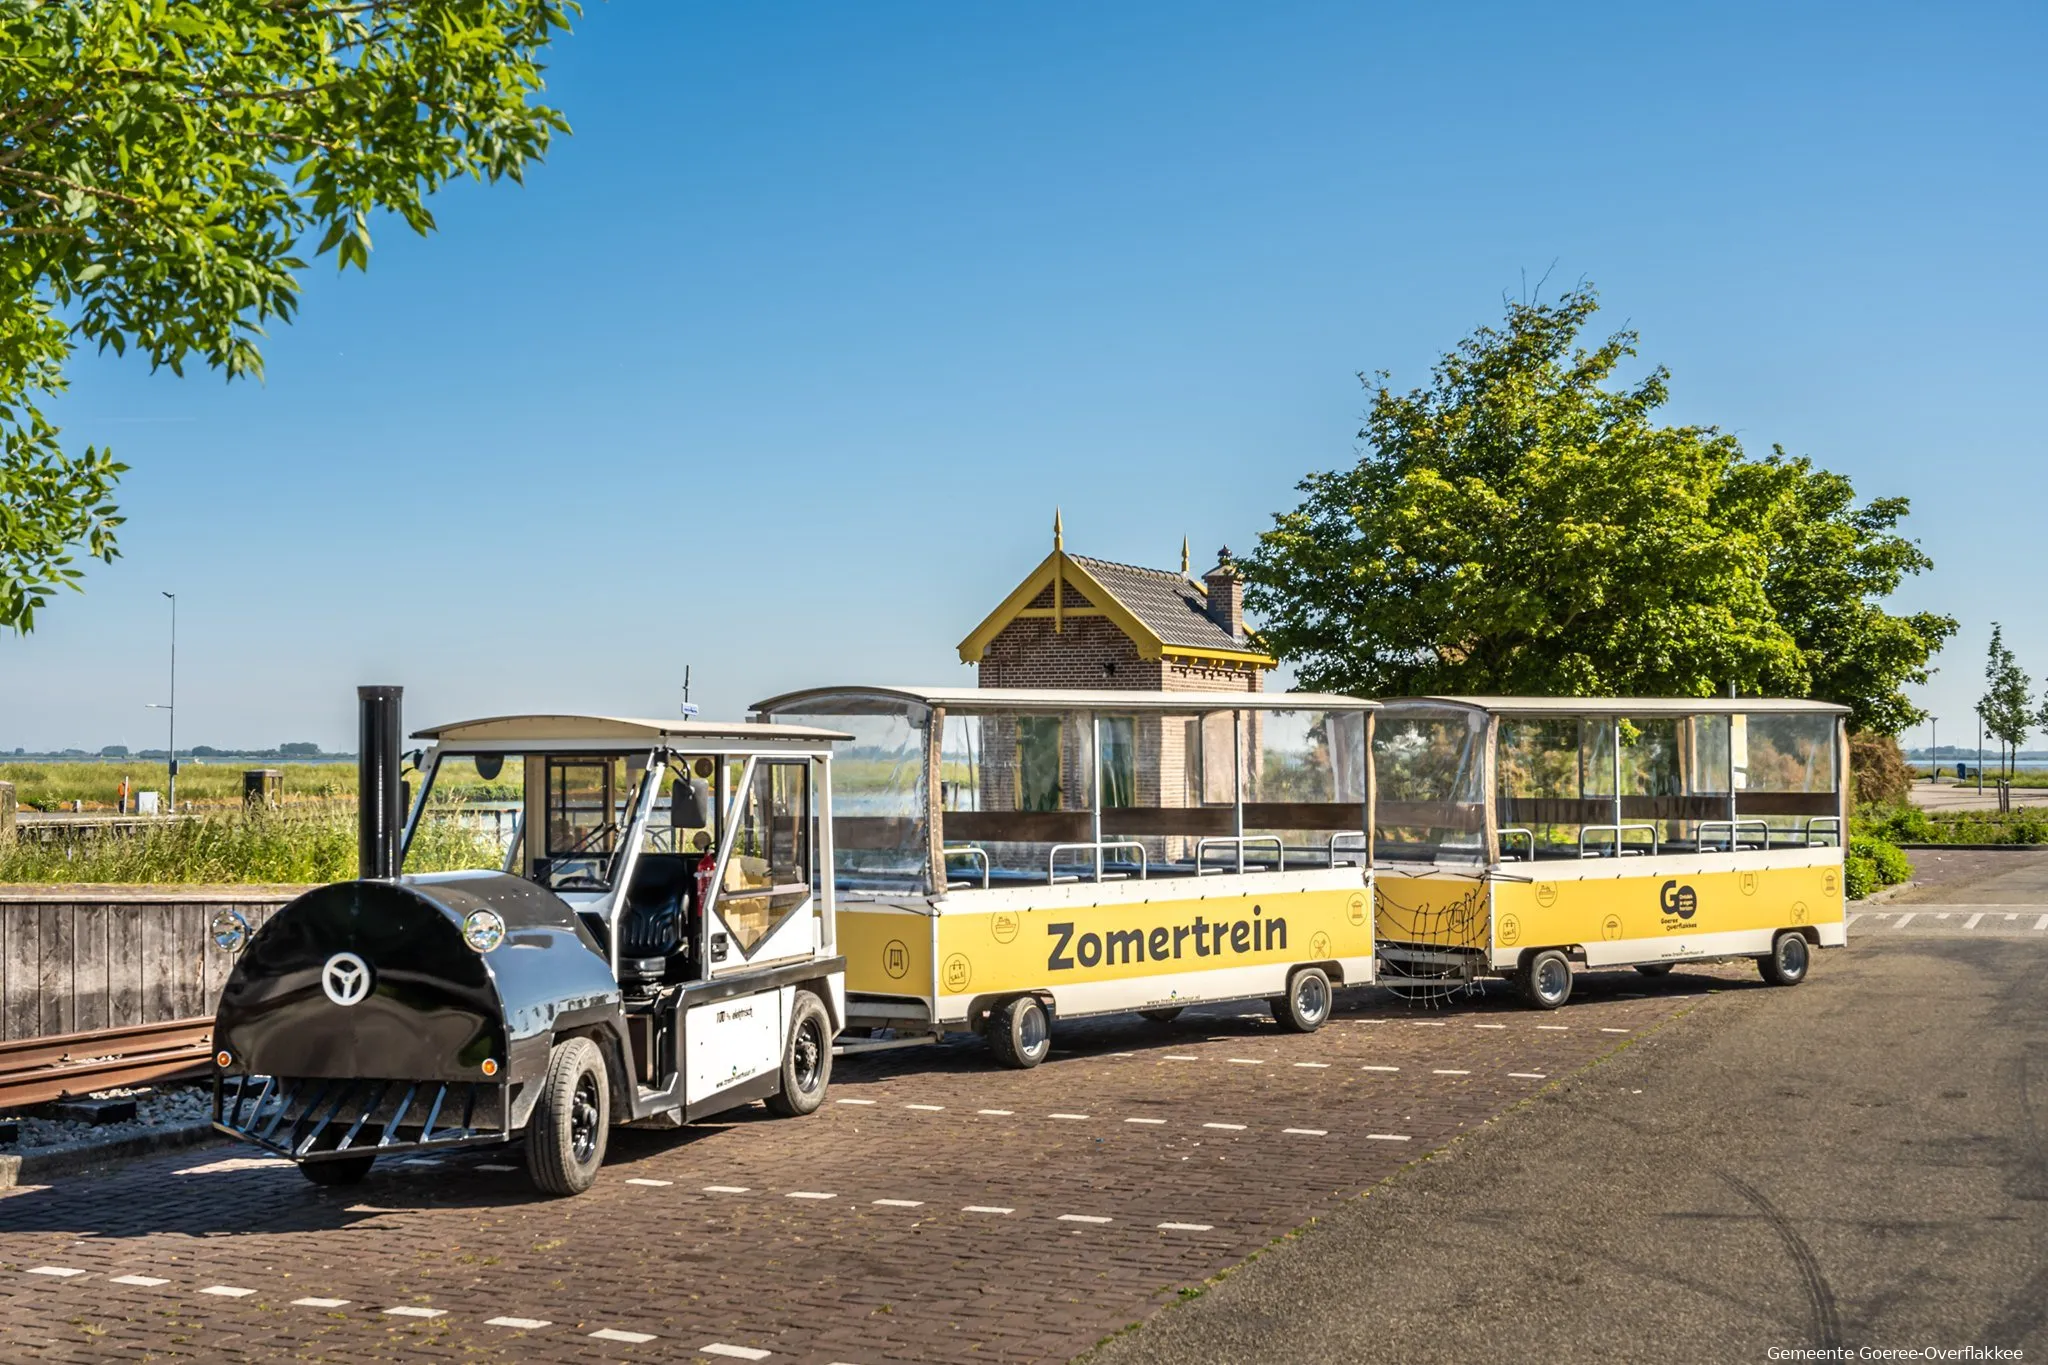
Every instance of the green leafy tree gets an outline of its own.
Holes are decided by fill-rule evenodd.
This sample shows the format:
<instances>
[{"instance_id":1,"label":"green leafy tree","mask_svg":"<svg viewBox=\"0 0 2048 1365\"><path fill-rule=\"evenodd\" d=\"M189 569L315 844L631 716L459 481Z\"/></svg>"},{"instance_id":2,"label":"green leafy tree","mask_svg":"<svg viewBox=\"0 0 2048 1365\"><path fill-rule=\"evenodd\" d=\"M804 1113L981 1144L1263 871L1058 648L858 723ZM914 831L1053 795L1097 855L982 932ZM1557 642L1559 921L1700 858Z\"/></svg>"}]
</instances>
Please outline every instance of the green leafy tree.
<instances>
[{"instance_id":1,"label":"green leafy tree","mask_svg":"<svg viewBox=\"0 0 2048 1365\"><path fill-rule=\"evenodd\" d=\"M1661 367L1631 386L1614 382L1619 365L1636 354L1637 335L1626 330L1587 350L1577 340L1598 306L1594 290L1581 286L1552 304L1511 303L1501 328L1482 327L1438 363L1429 386L1398 394L1383 375L1361 376L1373 396L1355 465L1309 476L1298 508L1279 515L1243 568L1267 645L1296 664L1305 685L1379 695L1426 693L1709 695L1728 687L1821 696L1851 704L1859 724L1885 731L1917 718L1901 687L1924 678L1928 659L1955 625L1941 616L1891 617L1875 601L1929 561L1892 529L1907 510L1900 498L1856 506L1848 481L1781 454L1753 462L1735 439L1710 427L1658 425L1670 378Z\"/></svg>"},{"instance_id":2,"label":"green leafy tree","mask_svg":"<svg viewBox=\"0 0 2048 1365\"><path fill-rule=\"evenodd\" d=\"M2002 626L1994 621L1986 667L1987 689L1978 706L1986 731L1999 740L2001 769L2009 776L2012 768L2011 759L2032 729L2036 719L2030 703L2031 680L2002 638Z\"/></svg>"},{"instance_id":3,"label":"green leafy tree","mask_svg":"<svg viewBox=\"0 0 2048 1365\"><path fill-rule=\"evenodd\" d=\"M59 585L78 586L77 553L110 562L121 519L111 497L123 468L101 447L67 454L41 403L64 388L63 365L77 339L181 372L194 357L231 378L260 374L264 324L290 319L297 305L301 242L317 232L315 254L334 252L339 267L368 268L373 215L389 212L423 235L435 226L426 199L453 177L517 180L566 123L536 98L543 86L540 56L579 8L567 0L0 0L0 629L29 630Z\"/></svg>"}]
</instances>

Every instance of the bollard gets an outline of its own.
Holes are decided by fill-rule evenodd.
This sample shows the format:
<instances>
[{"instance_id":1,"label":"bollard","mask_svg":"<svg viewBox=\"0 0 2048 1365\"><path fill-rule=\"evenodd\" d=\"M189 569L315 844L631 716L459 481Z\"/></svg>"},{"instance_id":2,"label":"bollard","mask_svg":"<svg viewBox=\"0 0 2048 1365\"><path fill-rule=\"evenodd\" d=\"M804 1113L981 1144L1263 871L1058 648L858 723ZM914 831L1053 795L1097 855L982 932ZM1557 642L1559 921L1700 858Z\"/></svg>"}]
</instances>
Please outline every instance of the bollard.
<instances>
[{"instance_id":1,"label":"bollard","mask_svg":"<svg viewBox=\"0 0 2048 1365\"><path fill-rule=\"evenodd\" d=\"M17 803L14 785L8 782L0 782L0 848L9 845L15 837L17 821Z\"/></svg>"},{"instance_id":2,"label":"bollard","mask_svg":"<svg viewBox=\"0 0 2048 1365\"><path fill-rule=\"evenodd\" d=\"M283 782L282 770L266 768L243 771L243 800L245 807L253 809L275 809L280 806Z\"/></svg>"}]
</instances>

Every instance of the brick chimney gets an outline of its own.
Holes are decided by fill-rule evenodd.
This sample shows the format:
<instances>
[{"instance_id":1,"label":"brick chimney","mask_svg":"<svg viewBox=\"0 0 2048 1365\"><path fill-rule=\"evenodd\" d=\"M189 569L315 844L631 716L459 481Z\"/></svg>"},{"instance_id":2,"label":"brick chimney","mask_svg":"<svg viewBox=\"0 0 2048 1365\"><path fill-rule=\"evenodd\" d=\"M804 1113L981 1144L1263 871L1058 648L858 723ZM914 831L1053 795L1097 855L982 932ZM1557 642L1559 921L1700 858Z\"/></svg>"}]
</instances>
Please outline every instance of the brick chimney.
<instances>
[{"instance_id":1,"label":"brick chimney","mask_svg":"<svg viewBox=\"0 0 2048 1365\"><path fill-rule=\"evenodd\" d=\"M1241 574L1232 561L1226 545L1219 552L1217 565L1203 576L1207 591L1206 614L1235 640L1244 639L1243 608L1243 582Z\"/></svg>"}]
</instances>

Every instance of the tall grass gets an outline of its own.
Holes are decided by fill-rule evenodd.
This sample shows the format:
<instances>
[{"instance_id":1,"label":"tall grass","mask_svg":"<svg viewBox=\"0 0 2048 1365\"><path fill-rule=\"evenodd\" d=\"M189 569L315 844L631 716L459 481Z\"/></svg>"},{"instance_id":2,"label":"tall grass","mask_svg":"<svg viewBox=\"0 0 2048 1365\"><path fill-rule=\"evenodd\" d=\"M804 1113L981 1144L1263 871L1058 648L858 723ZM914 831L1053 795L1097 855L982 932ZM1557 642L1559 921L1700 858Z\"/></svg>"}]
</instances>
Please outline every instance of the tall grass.
<instances>
[{"instance_id":1,"label":"tall grass","mask_svg":"<svg viewBox=\"0 0 2048 1365\"><path fill-rule=\"evenodd\" d=\"M14 783L18 802L25 808L49 810L81 800L87 809L115 810L120 782L126 775L132 792L148 790L167 793L168 771L165 762L111 760L103 762L49 763L0 763L0 781ZM180 805L239 806L245 769L274 766L283 770L286 801L331 800L354 795L357 789L357 768L353 763L305 764L266 764L256 761L199 764L189 759L181 761L178 785Z\"/></svg>"},{"instance_id":2,"label":"tall grass","mask_svg":"<svg viewBox=\"0 0 2048 1365\"><path fill-rule=\"evenodd\" d=\"M228 810L191 819L147 824L133 834L43 843L21 839L0 847L0 883L185 884L322 884L355 877L357 869L357 823L353 803L332 802L275 812ZM424 821L406 863L408 873L500 866L503 856L496 843L458 820Z\"/></svg>"}]
</instances>

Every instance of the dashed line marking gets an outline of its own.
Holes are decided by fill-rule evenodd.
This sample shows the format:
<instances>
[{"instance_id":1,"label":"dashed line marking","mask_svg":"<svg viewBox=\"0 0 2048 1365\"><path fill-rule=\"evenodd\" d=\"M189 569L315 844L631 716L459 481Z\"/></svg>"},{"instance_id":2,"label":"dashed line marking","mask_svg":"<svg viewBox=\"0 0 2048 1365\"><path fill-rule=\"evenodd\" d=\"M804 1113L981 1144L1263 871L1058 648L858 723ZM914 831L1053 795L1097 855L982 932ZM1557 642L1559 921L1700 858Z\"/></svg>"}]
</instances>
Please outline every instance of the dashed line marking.
<instances>
[{"instance_id":1,"label":"dashed line marking","mask_svg":"<svg viewBox=\"0 0 2048 1365\"><path fill-rule=\"evenodd\" d=\"M1569 1026L1551 1025L1538 1025L1536 1028L1543 1031L1569 1031Z\"/></svg>"},{"instance_id":2,"label":"dashed line marking","mask_svg":"<svg viewBox=\"0 0 2048 1365\"><path fill-rule=\"evenodd\" d=\"M1202 1125L1205 1129L1212 1129L1232 1131L1244 1131L1247 1125L1242 1124L1215 1122L1207 1122Z\"/></svg>"},{"instance_id":3,"label":"dashed line marking","mask_svg":"<svg viewBox=\"0 0 2048 1365\"><path fill-rule=\"evenodd\" d=\"M766 1360L771 1353L767 1350L714 1342L698 1348L700 1354L754 1361Z\"/></svg>"},{"instance_id":4,"label":"dashed line marking","mask_svg":"<svg viewBox=\"0 0 2048 1365\"><path fill-rule=\"evenodd\" d=\"M1157 1225L1159 1230L1202 1232L1213 1230L1213 1225L1187 1222L1164 1222Z\"/></svg>"},{"instance_id":5,"label":"dashed line marking","mask_svg":"<svg viewBox=\"0 0 2048 1365\"><path fill-rule=\"evenodd\" d=\"M485 1325L520 1330L537 1330L552 1325L551 1321L517 1317L504 1316L487 1319Z\"/></svg>"},{"instance_id":6,"label":"dashed line marking","mask_svg":"<svg viewBox=\"0 0 2048 1365\"><path fill-rule=\"evenodd\" d=\"M1062 1221L1089 1224L1107 1224L1113 1221L1112 1217L1075 1214L1063 1214L1058 1216L1058 1221Z\"/></svg>"},{"instance_id":7,"label":"dashed line marking","mask_svg":"<svg viewBox=\"0 0 2048 1365\"><path fill-rule=\"evenodd\" d=\"M872 1201L874 1206L905 1208L914 1208L923 1206L924 1201L897 1199L877 1199Z\"/></svg>"},{"instance_id":8,"label":"dashed line marking","mask_svg":"<svg viewBox=\"0 0 2048 1365\"><path fill-rule=\"evenodd\" d=\"M68 1278L83 1275L88 1273L81 1269L46 1265L32 1268L27 1273L37 1275L61 1278Z\"/></svg>"},{"instance_id":9,"label":"dashed line marking","mask_svg":"<svg viewBox=\"0 0 2048 1365\"><path fill-rule=\"evenodd\" d=\"M594 1331L589 1334L590 1338L629 1344L643 1344L656 1339L655 1334L626 1331L606 1328Z\"/></svg>"},{"instance_id":10,"label":"dashed line marking","mask_svg":"<svg viewBox=\"0 0 2048 1365\"><path fill-rule=\"evenodd\" d=\"M2018 919L2018 915L2015 913L2008 913L2005 918L2009 923Z\"/></svg>"},{"instance_id":11,"label":"dashed line marking","mask_svg":"<svg viewBox=\"0 0 2048 1365\"><path fill-rule=\"evenodd\" d=\"M1012 1116L1014 1112L1006 1109L981 1109L976 1111L978 1115L995 1116Z\"/></svg>"},{"instance_id":12,"label":"dashed line marking","mask_svg":"<svg viewBox=\"0 0 2048 1365\"><path fill-rule=\"evenodd\" d=\"M1332 1064L1325 1062L1296 1062L1292 1065L1297 1068L1312 1069L1326 1069Z\"/></svg>"},{"instance_id":13,"label":"dashed line marking","mask_svg":"<svg viewBox=\"0 0 2048 1365\"><path fill-rule=\"evenodd\" d=\"M1499 1030L1504 1030L1509 1026L1499 1023L1476 1023L1472 1026L1476 1029Z\"/></svg>"},{"instance_id":14,"label":"dashed line marking","mask_svg":"<svg viewBox=\"0 0 2048 1365\"><path fill-rule=\"evenodd\" d=\"M829 1192L801 1191L788 1192L787 1197L792 1199L811 1200L818 1201L835 1199L837 1194Z\"/></svg>"},{"instance_id":15,"label":"dashed line marking","mask_svg":"<svg viewBox=\"0 0 2048 1365\"><path fill-rule=\"evenodd\" d=\"M305 1297L291 1301L293 1306L297 1306L321 1309L334 1309L346 1306L352 1301L345 1299L318 1297Z\"/></svg>"},{"instance_id":16,"label":"dashed line marking","mask_svg":"<svg viewBox=\"0 0 2048 1365\"><path fill-rule=\"evenodd\" d=\"M1130 1117L1122 1121L1128 1124L1151 1125L1163 1125L1168 1121L1158 1118Z\"/></svg>"},{"instance_id":17,"label":"dashed line marking","mask_svg":"<svg viewBox=\"0 0 2048 1365\"><path fill-rule=\"evenodd\" d=\"M1445 1021L1410 1021L1414 1026L1429 1027L1446 1027Z\"/></svg>"},{"instance_id":18,"label":"dashed line marking","mask_svg":"<svg viewBox=\"0 0 2048 1365\"><path fill-rule=\"evenodd\" d=\"M1009 1215L1015 1212L1014 1208L997 1206L989 1206L971 1205L962 1207L962 1212L982 1214L1001 1215Z\"/></svg>"},{"instance_id":19,"label":"dashed line marking","mask_svg":"<svg viewBox=\"0 0 2048 1365\"><path fill-rule=\"evenodd\" d=\"M215 1285L202 1288L199 1292L206 1295L233 1298L241 1298L251 1296L256 1293L255 1289L224 1285Z\"/></svg>"},{"instance_id":20,"label":"dashed line marking","mask_svg":"<svg viewBox=\"0 0 2048 1365\"><path fill-rule=\"evenodd\" d=\"M111 1283L141 1287L158 1287L170 1282L167 1278L139 1275L123 1275L112 1278Z\"/></svg>"},{"instance_id":21,"label":"dashed line marking","mask_svg":"<svg viewBox=\"0 0 2048 1365\"><path fill-rule=\"evenodd\" d=\"M1939 912L1935 916L1938 920L1947 921L1950 917L1948 912Z\"/></svg>"},{"instance_id":22,"label":"dashed line marking","mask_svg":"<svg viewBox=\"0 0 2048 1365\"><path fill-rule=\"evenodd\" d=\"M650 1187L670 1187L674 1182L667 1180L635 1177L626 1179L624 1183L632 1185Z\"/></svg>"},{"instance_id":23,"label":"dashed line marking","mask_svg":"<svg viewBox=\"0 0 2048 1365\"><path fill-rule=\"evenodd\" d=\"M1050 1113L1047 1118L1058 1120L1065 1120L1074 1121L1087 1120L1091 1117L1087 1114L1071 1113Z\"/></svg>"},{"instance_id":24,"label":"dashed line marking","mask_svg":"<svg viewBox=\"0 0 2048 1365\"><path fill-rule=\"evenodd\" d=\"M2037 931L2048 929L2048 914L2043 914L2034 925L2034 929Z\"/></svg>"},{"instance_id":25,"label":"dashed line marking","mask_svg":"<svg viewBox=\"0 0 2048 1365\"><path fill-rule=\"evenodd\" d=\"M1461 1069L1434 1069L1432 1074L1450 1076L1463 1076L1472 1074L1469 1070Z\"/></svg>"},{"instance_id":26,"label":"dashed line marking","mask_svg":"<svg viewBox=\"0 0 2048 1365\"><path fill-rule=\"evenodd\" d=\"M946 1106L927 1104L914 1104L904 1104L905 1109L929 1112L942 1112Z\"/></svg>"},{"instance_id":27,"label":"dashed line marking","mask_svg":"<svg viewBox=\"0 0 2048 1365\"><path fill-rule=\"evenodd\" d=\"M1328 1130L1301 1128L1288 1128L1283 1130L1284 1134L1311 1136L1326 1136Z\"/></svg>"},{"instance_id":28,"label":"dashed line marking","mask_svg":"<svg viewBox=\"0 0 2048 1365\"><path fill-rule=\"evenodd\" d=\"M1508 1074L1510 1078L1525 1079L1547 1079L1547 1073L1533 1073L1516 1072Z\"/></svg>"},{"instance_id":29,"label":"dashed line marking","mask_svg":"<svg viewBox=\"0 0 2048 1365\"><path fill-rule=\"evenodd\" d=\"M1615 1027L1603 1027L1599 1030L1604 1033L1624 1034L1630 1032L1630 1029Z\"/></svg>"},{"instance_id":30,"label":"dashed line marking","mask_svg":"<svg viewBox=\"0 0 2048 1365\"><path fill-rule=\"evenodd\" d=\"M1195 1062L1200 1060L1197 1056L1187 1055L1165 1055L1161 1060L1177 1062Z\"/></svg>"},{"instance_id":31,"label":"dashed line marking","mask_svg":"<svg viewBox=\"0 0 2048 1365\"><path fill-rule=\"evenodd\" d=\"M1366 1134L1367 1140L1390 1141L1404 1142L1412 1140L1409 1135L1386 1134L1380 1133Z\"/></svg>"},{"instance_id":32,"label":"dashed line marking","mask_svg":"<svg viewBox=\"0 0 2048 1365\"><path fill-rule=\"evenodd\" d=\"M854 1106L873 1106L879 1102L873 1099L841 1098L836 1100L836 1104Z\"/></svg>"},{"instance_id":33,"label":"dashed line marking","mask_svg":"<svg viewBox=\"0 0 2048 1365\"><path fill-rule=\"evenodd\" d=\"M1917 912L1908 912L1900 916L1900 918L1894 928L1905 928L1916 916Z\"/></svg>"},{"instance_id":34,"label":"dashed line marking","mask_svg":"<svg viewBox=\"0 0 2048 1365\"><path fill-rule=\"evenodd\" d=\"M706 1193L739 1195L749 1193L750 1189L746 1187L739 1187L724 1185L708 1185L701 1188Z\"/></svg>"},{"instance_id":35,"label":"dashed line marking","mask_svg":"<svg viewBox=\"0 0 2048 1365\"><path fill-rule=\"evenodd\" d=\"M1361 1070L1375 1072L1398 1072L1401 1067L1388 1065L1366 1065L1361 1067Z\"/></svg>"},{"instance_id":36,"label":"dashed line marking","mask_svg":"<svg viewBox=\"0 0 2048 1365\"><path fill-rule=\"evenodd\" d=\"M1263 1059L1257 1059L1237 1058L1233 1057L1228 1059L1229 1063L1233 1064L1252 1065L1261 1065L1265 1064Z\"/></svg>"},{"instance_id":37,"label":"dashed line marking","mask_svg":"<svg viewBox=\"0 0 2048 1365\"><path fill-rule=\"evenodd\" d=\"M386 1315L420 1319L434 1319L446 1315L446 1310L408 1305L403 1305L383 1309L382 1313Z\"/></svg>"}]
</instances>

